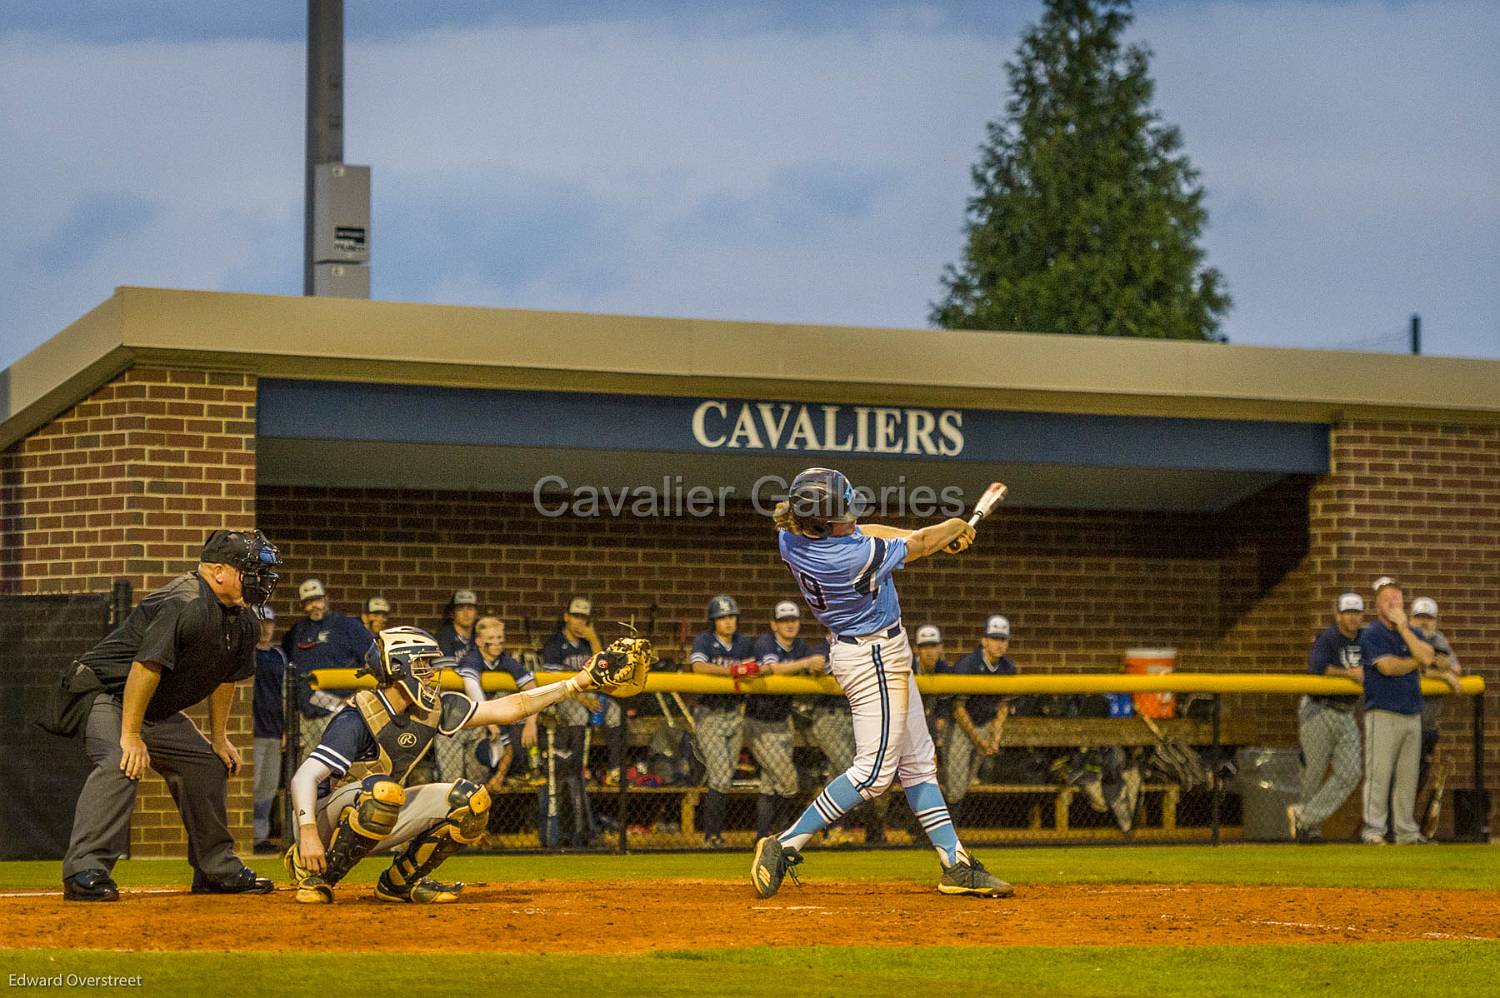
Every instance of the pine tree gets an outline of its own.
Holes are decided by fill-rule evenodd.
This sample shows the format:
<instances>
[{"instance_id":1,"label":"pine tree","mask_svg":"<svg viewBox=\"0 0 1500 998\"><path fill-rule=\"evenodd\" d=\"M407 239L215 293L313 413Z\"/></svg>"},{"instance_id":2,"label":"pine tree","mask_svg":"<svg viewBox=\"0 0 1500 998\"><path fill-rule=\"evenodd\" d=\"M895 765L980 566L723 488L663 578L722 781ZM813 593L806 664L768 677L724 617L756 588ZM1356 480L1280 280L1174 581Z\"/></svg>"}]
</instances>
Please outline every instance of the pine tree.
<instances>
[{"instance_id":1,"label":"pine tree","mask_svg":"<svg viewBox=\"0 0 1500 998\"><path fill-rule=\"evenodd\" d=\"M972 175L977 191L967 205L966 242L962 264L944 269L945 300L932 305L930 320L942 327L1223 341L1218 322L1231 305L1218 270L1203 266L1204 252L1196 245L1208 218L1197 174L1182 151L1182 136L1151 108L1155 85L1148 75L1149 50L1140 45L1122 46L1121 36L1132 19L1128 0L1046 0L1044 16L1024 34L1015 62L1006 64L1011 92L1004 117L991 121Z\"/></svg>"}]
</instances>

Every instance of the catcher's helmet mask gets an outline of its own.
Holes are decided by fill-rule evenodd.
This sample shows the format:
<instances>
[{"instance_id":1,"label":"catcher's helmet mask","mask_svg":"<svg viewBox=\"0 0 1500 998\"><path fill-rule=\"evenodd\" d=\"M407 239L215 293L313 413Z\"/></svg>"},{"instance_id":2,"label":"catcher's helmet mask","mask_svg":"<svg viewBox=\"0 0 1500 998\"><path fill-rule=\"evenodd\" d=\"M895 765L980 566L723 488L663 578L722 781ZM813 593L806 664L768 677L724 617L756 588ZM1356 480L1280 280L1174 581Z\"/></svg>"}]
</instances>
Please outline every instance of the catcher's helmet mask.
<instances>
[{"instance_id":1,"label":"catcher's helmet mask","mask_svg":"<svg viewBox=\"0 0 1500 998\"><path fill-rule=\"evenodd\" d=\"M862 510L863 504L861 497L856 493L846 476L833 469L814 467L800 472L793 480L789 488L787 499L792 517L799 531L809 537L822 538L830 536L834 524L856 522Z\"/></svg>"},{"instance_id":2,"label":"catcher's helmet mask","mask_svg":"<svg viewBox=\"0 0 1500 998\"><path fill-rule=\"evenodd\" d=\"M275 569L281 565L278 549L272 544L260 530L255 530L249 541L249 552L243 562L236 566L241 572L243 598L248 606L257 607L266 604L274 593L280 578L279 573Z\"/></svg>"},{"instance_id":3,"label":"catcher's helmet mask","mask_svg":"<svg viewBox=\"0 0 1500 998\"><path fill-rule=\"evenodd\" d=\"M447 659L437 642L427 631L415 627L402 626L387 629L377 636L366 655L365 665L357 674L373 675L380 688L400 687L407 697L424 710L430 711L438 705L440 695L438 669Z\"/></svg>"}]
</instances>

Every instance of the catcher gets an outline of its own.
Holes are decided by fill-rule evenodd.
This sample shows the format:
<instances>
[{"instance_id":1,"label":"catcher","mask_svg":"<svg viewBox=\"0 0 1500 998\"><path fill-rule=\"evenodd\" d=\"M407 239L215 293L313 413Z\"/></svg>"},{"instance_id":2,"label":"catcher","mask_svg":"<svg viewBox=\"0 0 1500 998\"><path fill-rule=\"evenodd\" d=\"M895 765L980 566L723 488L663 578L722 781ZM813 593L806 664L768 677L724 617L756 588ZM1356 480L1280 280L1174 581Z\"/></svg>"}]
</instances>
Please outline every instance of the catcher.
<instances>
[{"instance_id":1,"label":"catcher","mask_svg":"<svg viewBox=\"0 0 1500 998\"><path fill-rule=\"evenodd\" d=\"M359 674L374 675L378 689L361 691L329 723L321 741L295 773L290 787L298 826L297 840L284 857L300 903L332 903L335 885L366 855L395 850L393 862L377 881L375 897L391 902L442 903L457 901L463 883L443 884L428 877L443 861L480 837L486 827L490 798L485 788L466 780L407 787L407 779L438 737L449 737L466 728L514 724L582 690L596 689L620 698L640 693L655 656L647 639L621 638L591 659L575 677L480 704L462 694L440 691L437 670L447 660L433 636L416 627L394 627L379 633Z\"/></svg>"}]
</instances>

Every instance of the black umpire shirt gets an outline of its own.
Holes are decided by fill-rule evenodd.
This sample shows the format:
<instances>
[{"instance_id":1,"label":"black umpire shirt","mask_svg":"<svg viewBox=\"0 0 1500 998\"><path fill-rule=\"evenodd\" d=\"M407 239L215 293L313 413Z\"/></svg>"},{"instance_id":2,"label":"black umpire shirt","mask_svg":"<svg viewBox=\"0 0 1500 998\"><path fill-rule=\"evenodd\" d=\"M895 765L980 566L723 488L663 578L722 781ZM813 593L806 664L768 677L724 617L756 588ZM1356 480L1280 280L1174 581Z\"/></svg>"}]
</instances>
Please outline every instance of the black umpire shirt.
<instances>
[{"instance_id":1,"label":"black umpire shirt","mask_svg":"<svg viewBox=\"0 0 1500 998\"><path fill-rule=\"evenodd\" d=\"M161 721L204 700L222 683L247 679L255 674L255 651L259 628L254 614L239 608L225 607L196 572L177 577L163 587L148 594L119 627L79 660L98 676L107 693L122 697L132 662L155 662L162 667L159 683L145 711L145 721Z\"/></svg>"}]
</instances>

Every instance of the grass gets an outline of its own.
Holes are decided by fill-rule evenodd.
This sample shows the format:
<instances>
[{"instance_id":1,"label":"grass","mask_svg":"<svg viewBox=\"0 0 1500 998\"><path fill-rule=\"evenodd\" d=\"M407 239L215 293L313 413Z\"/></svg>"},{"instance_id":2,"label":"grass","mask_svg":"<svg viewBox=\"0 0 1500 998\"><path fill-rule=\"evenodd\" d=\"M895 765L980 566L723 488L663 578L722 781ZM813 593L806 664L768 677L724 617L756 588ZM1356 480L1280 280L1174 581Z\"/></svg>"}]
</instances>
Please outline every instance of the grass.
<instances>
[{"instance_id":1,"label":"grass","mask_svg":"<svg viewBox=\"0 0 1500 998\"><path fill-rule=\"evenodd\" d=\"M1017 884L1103 883L1229 883L1259 885L1436 888L1500 890L1500 850L1484 845L1445 845L1422 847L1228 845L1220 847L1170 846L987 849L978 852L991 870ZM443 866L443 875L473 883L547 879L585 880L700 879L740 880L747 873L747 851L701 854L579 855L472 855L456 857ZM804 868L808 880L929 882L937 876L936 858L926 849L845 852L813 850ZM188 885L191 872L182 860L121 861L114 874L122 887ZM0 891L60 888L60 868L57 862L0 862ZM372 882L385 863L371 859L354 870L351 882ZM285 879L278 858L257 857L251 863L262 875Z\"/></svg>"},{"instance_id":2,"label":"grass","mask_svg":"<svg viewBox=\"0 0 1500 998\"><path fill-rule=\"evenodd\" d=\"M847 947L764 948L661 953L629 957L511 954L463 965L453 957L385 952L377 962L367 953L139 953L51 950L0 950L6 974L142 976L141 987L121 989L135 993L212 993L217 996L368 995L373 987L387 994L476 995L502 985L508 994L570 996L586 993L673 995L855 995L951 996L961 988L992 993L1110 998L1253 995L1257 998L1358 992L1362 998L1434 998L1485 993L1500 972L1500 943L1430 942L1423 943L1220 946L1170 949L1138 947L915 948L900 950Z\"/></svg>"}]
</instances>

